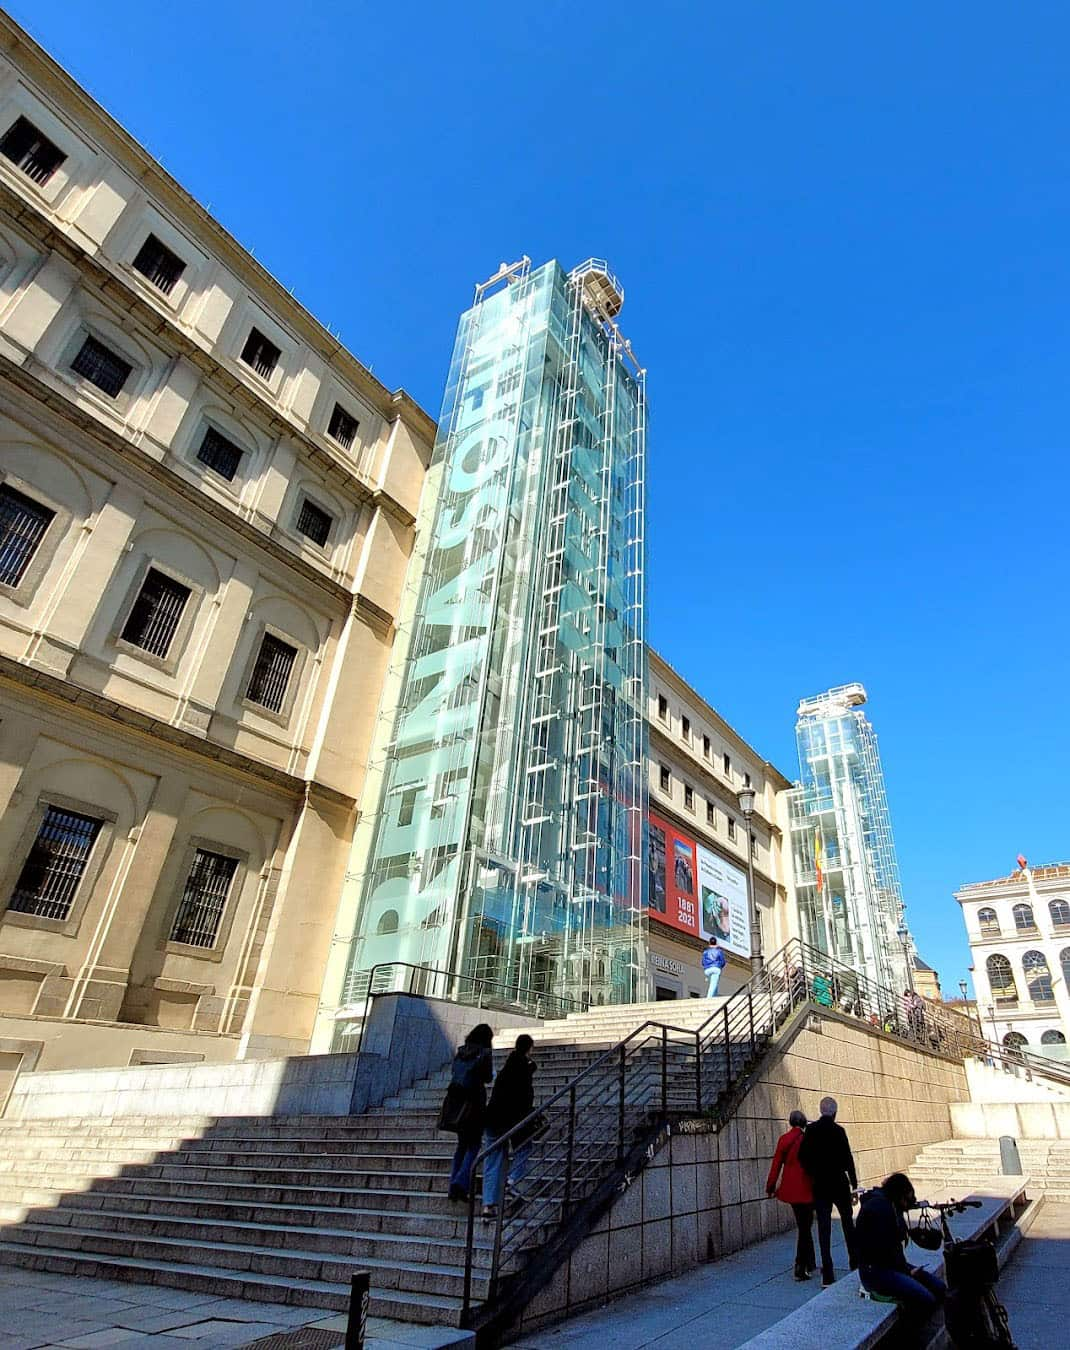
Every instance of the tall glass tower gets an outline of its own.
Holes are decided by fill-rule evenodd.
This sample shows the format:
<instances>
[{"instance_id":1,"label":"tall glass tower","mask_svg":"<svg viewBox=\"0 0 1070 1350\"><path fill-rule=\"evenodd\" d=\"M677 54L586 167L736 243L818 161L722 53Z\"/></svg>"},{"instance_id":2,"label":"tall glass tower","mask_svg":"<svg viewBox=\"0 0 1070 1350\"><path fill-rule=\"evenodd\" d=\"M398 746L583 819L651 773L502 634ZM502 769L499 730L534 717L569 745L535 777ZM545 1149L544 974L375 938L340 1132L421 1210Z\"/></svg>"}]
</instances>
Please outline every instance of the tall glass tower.
<instances>
[{"instance_id":1,"label":"tall glass tower","mask_svg":"<svg viewBox=\"0 0 1070 1350\"><path fill-rule=\"evenodd\" d=\"M644 559L646 415L644 377L616 323L624 292L603 261L591 260L567 273L555 261L533 270L526 258L476 288L475 303L460 319L419 533L420 577L399 639L392 694L384 702L373 807L362 818L324 996L327 1009L360 1005L369 991L403 986L412 974L382 965L401 961L445 972L427 991L468 1001L480 976L492 1003L508 985L594 1003L632 1001L644 967L645 682Z\"/></svg>"},{"instance_id":2,"label":"tall glass tower","mask_svg":"<svg viewBox=\"0 0 1070 1350\"><path fill-rule=\"evenodd\" d=\"M900 992L913 984L907 967L913 958L912 942L905 928L903 900L876 734L861 708L867 701L863 685L855 683L832 689L798 704L796 729L802 785L791 795L791 832L797 901L803 941L851 966L886 987Z\"/></svg>"}]
</instances>

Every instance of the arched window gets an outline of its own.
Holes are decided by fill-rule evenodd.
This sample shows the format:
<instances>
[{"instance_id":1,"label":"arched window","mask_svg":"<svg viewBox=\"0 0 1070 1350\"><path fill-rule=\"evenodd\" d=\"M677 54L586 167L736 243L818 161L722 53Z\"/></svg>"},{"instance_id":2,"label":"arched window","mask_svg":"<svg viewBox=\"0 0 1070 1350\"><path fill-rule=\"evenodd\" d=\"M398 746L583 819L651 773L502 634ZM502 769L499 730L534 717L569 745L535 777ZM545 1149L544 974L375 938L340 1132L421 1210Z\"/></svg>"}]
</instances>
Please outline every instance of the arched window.
<instances>
[{"instance_id":1,"label":"arched window","mask_svg":"<svg viewBox=\"0 0 1070 1350\"><path fill-rule=\"evenodd\" d=\"M1024 1035L1018 1032L1012 1031L1006 1034L1003 1039L1003 1045L1009 1049L1019 1049L1028 1045L1028 1040Z\"/></svg>"},{"instance_id":2,"label":"arched window","mask_svg":"<svg viewBox=\"0 0 1070 1350\"><path fill-rule=\"evenodd\" d=\"M397 910L387 910L382 915L378 923L376 931L378 935L385 935L397 933L399 924L399 916Z\"/></svg>"},{"instance_id":3,"label":"arched window","mask_svg":"<svg viewBox=\"0 0 1070 1350\"><path fill-rule=\"evenodd\" d=\"M1065 1044L1067 1040L1061 1031L1054 1029L1050 1029L1043 1032L1041 1038L1041 1043L1046 1045Z\"/></svg>"},{"instance_id":4,"label":"arched window","mask_svg":"<svg viewBox=\"0 0 1070 1350\"><path fill-rule=\"evenodd\" d=\"M998 1003L1012 1001L1017 1002L1017 992L1012 968L1009 959L1002 954L996 953L987 958L986 967L993 996Z\"/></svg>"},{"instance_id":5,"label":"arched window","mask_svg":"<svg viewBox=\"0 0 1070 1350\"><path fill-rule=\"evenodd\" d=\"M1054 999L1051 975L1045 954L1038 950L1030 950L1023 954L1022 963L1028 993L1034 1002L1050 1002Z\"/></svg>"},{"instance_id":6,"label":"arched window","mask_svg":"<svg viewBox=\"0 0 1070 1350\"><path fill-rule=\"evenodd\" d=\"M1070 902L1062 898L1058 898L1049 901L1049 912L1053 925L1058 929L1070 928Z\"/></svg>"},{"instance_id":7,"label":"arched window","mask_svg":"<svg viewBox=\"0 0 1070 1350\"><path fill-rule=\"evenodd\" d=\"M998 917L995 910L989 907L983 907L978 912L978 919L981 937L991 937L1000 935L1000 926Z\"/></svg>"},{"instance_id":8,"label":"arched window","mask_svg":"<svg viewBox=\"0 0 1070 1350\"><path fill-rule=\"evenodd\" d=\"M1070 947L1066 947L1060 954L1060 964L1062 971L1064 982L1070 989Z\"/></svg>"},{"instance_id":9,"label":"arched window","mask_svg":"<svg viewBox=\"0 0 1070 1350\"><path fill-rule=\"evenodd\" d=\"M1035 930L1036 926L1032 908L1029 904L1019 903L1013 907L1013 915L1016 928L1019 932L1026 932Z\"/></svg>"}]
</instances>

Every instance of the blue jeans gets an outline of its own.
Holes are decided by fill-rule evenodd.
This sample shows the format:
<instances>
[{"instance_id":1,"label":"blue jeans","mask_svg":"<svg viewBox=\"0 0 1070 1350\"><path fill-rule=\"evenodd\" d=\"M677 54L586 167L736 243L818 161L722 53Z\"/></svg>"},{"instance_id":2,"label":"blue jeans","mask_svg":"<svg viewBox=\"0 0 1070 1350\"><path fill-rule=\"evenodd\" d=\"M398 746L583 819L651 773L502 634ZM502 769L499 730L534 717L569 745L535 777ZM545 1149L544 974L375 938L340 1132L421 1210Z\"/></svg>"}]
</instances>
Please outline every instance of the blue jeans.
<instances>
[{"instance_id":1,"label":"blue jeans","mask_svg":"<svg viewBox=\"0 0 1070 1350\"><path fill-rule=\"evenodd\" d=\"M457 1186L467 1193L470 1186L472 1168L480 1147L480 1135L463 1134L458 1136L458 1141L453 1158L449 1181L450 1187Z\"/></svg>"},{"instance_id":2,"label":"blue jeans","mask_svg":"<svg viewBox=\"0 0 1070 1350\"><path fill-rule=\"evenodd\" d=\"M907 1317L920 1324L928 1320L945 1298L947 1293L946 1287L938 1277L921 1268L914 1270L911 1274L870 1266L863 1266L860 1270L861 1283L869 1292L893 1298L901 1305Z\"/></svg>"},{"instance_id":3,"label":"blue jeans","mask_svg":"<svg viewBox=\"0 0 1070 1350\"><path fill-rule=\"evenodd\" d=\"M483 1168L483 1203L484 1207L501 1205L502 1201L504 1164L508 1143L495 1149L485 1157ZM509 1168L508 1180L511 1185L517 1185L526 1174L532 1146L530 1139L517 1148ZM484 1148L493 1145L500 1136L487 1130L482 1141Z\"/></svg>"},{"instance_id":4,"label":"blue jeans","mask_svg":"<svg viewBox=\"0 0 1070 1350\"><path fill-rule=\"evenodd\" d=\"M723 967L712 967L706 971L707 985L707 997L712 998L717 996L719 982Z\"/></svg>"}]
</instances>

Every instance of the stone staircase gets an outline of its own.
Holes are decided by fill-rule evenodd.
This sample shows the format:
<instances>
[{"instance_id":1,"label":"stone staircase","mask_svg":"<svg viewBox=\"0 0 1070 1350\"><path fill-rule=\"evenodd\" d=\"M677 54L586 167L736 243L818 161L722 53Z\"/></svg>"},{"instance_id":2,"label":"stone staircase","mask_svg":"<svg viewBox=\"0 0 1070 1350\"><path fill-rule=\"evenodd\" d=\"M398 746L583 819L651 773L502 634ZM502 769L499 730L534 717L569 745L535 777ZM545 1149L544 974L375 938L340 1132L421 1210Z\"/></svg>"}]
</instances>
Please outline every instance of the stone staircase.
<instances>
[{"instance_id":1,"label":"stone staircase","mask_svg":"<svg viewBox=\"0 0 1070 1350\"><path fill-rule=\"evenodd\" d=\"M920 1195L926 1187L933 1190L939 1186L957 1193L981 1186L985 1181L1002 1174L999 1139L953 1139L930 1145L919 1154L910 1170L910 1175ZM1018 1148L1024 1174L1030 1178L1030 1192L1058 1200L1070 1200L1070 1140L1026 1140L1018 1140Z\"/></svg>"},{"instance_id":2,"label":"stone staircase","mask_svg":"<svg viewBox=\"0 0 1070 1350\"><path fill-rule=\"evenodd\" d=\"M342 1311L348 1307L350 1278L358 1269L371 1271L373 1315L455 1327L461 1321L467 1209L445 1198L454 1139L434 1128L449 1070L443 1069L361 1117L169 1118L165 1117L0 1121L0 1262L43 1270L151 1283L227 1296ZM690 1031L708 1018L716 1003L697 1001L599 1010L535 1028L538 1098L544 1101L637 1026L654 1016ZM651 1085L661 1082L661 1045L642 1049L630 1074L626 1104L629 1131L636 1136L650 1120ZM687 1034L669 1043L670 1103L685 1111L693 1101L692 1072L679 1074L673 1054L686 1055L693 1042ZM473 1298L485 1300L492 1236L477 1224ZM588 1122L604 1109L615 1130L619 1100L613 1086L586 1103ZM609 1164L591 1146L575 1159L587 1172ZM545 1177L555 1175L557 1145L550 1143L537 1160ZM703 1071L727 1085L727 1072L712 1052ZM499 1065L516 1034L500 1035Z\"/></svg>"}]
</instances>

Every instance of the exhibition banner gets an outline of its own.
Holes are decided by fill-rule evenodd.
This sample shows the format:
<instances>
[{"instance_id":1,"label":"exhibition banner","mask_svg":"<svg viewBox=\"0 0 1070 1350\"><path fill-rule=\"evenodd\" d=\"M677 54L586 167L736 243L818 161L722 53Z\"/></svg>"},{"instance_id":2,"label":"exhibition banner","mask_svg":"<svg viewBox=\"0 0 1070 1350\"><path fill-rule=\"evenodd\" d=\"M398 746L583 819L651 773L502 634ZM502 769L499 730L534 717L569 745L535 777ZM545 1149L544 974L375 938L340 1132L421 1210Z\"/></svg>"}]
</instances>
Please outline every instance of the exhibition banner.
<instances>
[{"instance_id":1,"label":"exhibition banner","mask_svg":"<svg viewBox=\"0 0 1070 1350\"><path fill-rule=\"evenodd\" d=\"M648 834L648 902L650 912L672 927L702 939L713 936L727 949L745 956L751 955L746 873L708 850L655 814L650 812Z\"/></svg>"}]
</instances>

